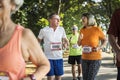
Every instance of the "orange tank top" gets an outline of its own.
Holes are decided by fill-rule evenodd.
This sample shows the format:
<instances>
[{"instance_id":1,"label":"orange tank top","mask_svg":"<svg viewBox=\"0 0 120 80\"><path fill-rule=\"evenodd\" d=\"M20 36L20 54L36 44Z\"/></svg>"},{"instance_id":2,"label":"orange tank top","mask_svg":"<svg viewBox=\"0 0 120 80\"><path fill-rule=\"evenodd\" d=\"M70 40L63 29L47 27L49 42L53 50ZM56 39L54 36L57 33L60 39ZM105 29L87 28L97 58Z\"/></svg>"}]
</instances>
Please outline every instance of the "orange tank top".
<instances>
[{"instance_id":1,"label":"orange tank top","mask_svg":"<svg viewBox=\"0 0 120 80\"><path fill-rule=\"evenodd\" d=\"M17 26L12 37L9 41L4 47L0 48L0 72L4 72L7 73L10 79L11 80L19 80L25 76L25 62L22 56L21 49L21 37L23 29L23 27L19 26Z\"/></svg>"}]
</instances>

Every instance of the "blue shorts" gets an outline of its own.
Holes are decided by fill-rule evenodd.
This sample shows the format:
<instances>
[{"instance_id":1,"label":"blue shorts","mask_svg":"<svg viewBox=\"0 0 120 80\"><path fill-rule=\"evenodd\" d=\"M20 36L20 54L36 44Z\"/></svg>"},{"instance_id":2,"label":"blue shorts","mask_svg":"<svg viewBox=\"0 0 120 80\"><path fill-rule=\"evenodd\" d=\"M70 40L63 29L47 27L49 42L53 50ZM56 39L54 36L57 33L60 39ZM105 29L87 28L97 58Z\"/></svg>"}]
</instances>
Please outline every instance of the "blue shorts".
<instances>
[{"instance_id":1,"label":"blue shorts","mask_svg":"<svg viewBox=\"0 0 120 80\"><path fill-rule=\"evenodd\" d=\"M64 74L63 65L63 59L55 60L50 60L49 58L50 66L51 67L49 72L48 72L47 76L55 76L53 75L57 76L60 76Z\"/></svg>"}]
</instances>

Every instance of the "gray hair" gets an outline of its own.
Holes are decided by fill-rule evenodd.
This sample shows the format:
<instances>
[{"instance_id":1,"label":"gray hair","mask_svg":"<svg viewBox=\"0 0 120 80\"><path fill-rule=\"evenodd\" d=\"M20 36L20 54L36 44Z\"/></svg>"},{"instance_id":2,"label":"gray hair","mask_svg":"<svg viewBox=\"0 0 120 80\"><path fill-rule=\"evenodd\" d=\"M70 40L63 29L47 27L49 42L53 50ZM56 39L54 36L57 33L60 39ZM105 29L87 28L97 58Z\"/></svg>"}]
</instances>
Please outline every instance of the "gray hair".
<instances>
[{"instance_id":1,"label":"gray hair","mask_svg":"<svg viewBox=\"0 0 120 80\"><path fill-rule=\"evenodd\" d=\"M25 0L11 0L12 3L16 5L15 11L14 9L12 12L13 13L14 13L19 10L19 8L23 5L24 1Z\"/></svg>"},{"instance_id":2,"label":"gray hair","mask_svg":"<svg viewBox=\"0 0 120 80\"><path fill-rule=\"evenodd\" d=\"M85 13L81 16L83 17L87 17L88 21L88 26L92 26L96 25L96 21L94 15L87 13Z\"/></svg>"}]
</instances>

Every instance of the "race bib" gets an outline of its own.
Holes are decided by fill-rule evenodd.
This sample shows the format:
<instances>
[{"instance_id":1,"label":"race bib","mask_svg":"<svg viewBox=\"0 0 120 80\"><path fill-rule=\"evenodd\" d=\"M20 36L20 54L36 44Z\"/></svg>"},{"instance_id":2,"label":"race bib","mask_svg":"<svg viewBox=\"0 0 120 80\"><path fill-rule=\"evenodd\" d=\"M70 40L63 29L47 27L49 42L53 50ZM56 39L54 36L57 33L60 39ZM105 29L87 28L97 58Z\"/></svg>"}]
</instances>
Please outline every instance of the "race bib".
<instances>
[{"instance_id":1,"label":"race bib","mask_svg":"<svg viewBox=\"0 0 120 80\"><path fill-rule=\"evenodd\" d=\"M0 72L0 80L10 80L9 77L8 77L6 72Z\"/></svg>"},{"instance_id":2,"label":"race bib","mask_svg":"<svg viewBox=\"0 0 120 80\"><path fill-rule=\"evenodd\" d=\"M72 45L72 48L78 48L80 47L76 44Z\"/></svg>"},{"instance_id":3,"label":"race bib","mask_svg":"<svg viewBox=\"0 0 120 80\"><path fill-rule=\"evenodd\" d=\"M61 50L62 49L62 45L61 42L53 42L55 43L51 43L51 49L52 51Z\"/></svg>"},{"instance_id":4,"label":"race bib","mask_svg":"<svg viewBox=\"0 0 120 80\"><path fill-rule=\"evenodd\" d=\"M0 76L0 80L10 80L9 77L5 76Z\"/></svg>"},{"instance_id":5,"label":"race bib","mask_svg":"<svg viewBox=\"0 0 120 80\"><path fill-rule=\"evenodd\" d=\"M83 49L83 53L88 53L92 52L92 47L88 46L84 46Z\"/></svg>"}]
</instances>

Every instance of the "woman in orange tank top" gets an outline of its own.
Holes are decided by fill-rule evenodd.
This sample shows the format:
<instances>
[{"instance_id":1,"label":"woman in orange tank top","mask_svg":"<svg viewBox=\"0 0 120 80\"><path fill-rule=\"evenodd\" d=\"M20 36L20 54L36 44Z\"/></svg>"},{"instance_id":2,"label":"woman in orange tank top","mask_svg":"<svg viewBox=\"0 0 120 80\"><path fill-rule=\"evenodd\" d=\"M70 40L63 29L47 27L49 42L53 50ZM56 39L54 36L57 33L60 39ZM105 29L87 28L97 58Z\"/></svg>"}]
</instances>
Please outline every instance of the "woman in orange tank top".
<instances>
[{"instance_id":1,"label":"woman in orange tank top","mask_svg":"<svg viewBox=\"0 0 120 80\"><path fill-rule=\"evenodd\" d=\"M102 31L101 28L100 28L96 26L96 22L94 16L92 14L86 13L82 15L82 22L84 27L80 30L80 34L82 35L79 36L78 45L82 45L83 49L81 50L83 50L82 57L82 66L83 80L95 80L95 78L97 74L100 67L101 61L101 51L102 47L106 44L106 40L105 36ZM98 43L102 42L101 43L101 44Z\"/></svg>"},{"instance_id":2,"label":"woman in orange tank top","mask_svg":"<svg viewBox=\"0 0 120 80\"><path fill-rule=\"evenodd\" d=\"M46 75L50 68L49 62L47 58L45 56L36 38L30 29L23 28L23 27L14 23L11 19L11 14L18 10L23 3L25 1L21 0L0 0L0 74L3 74L1 75L0 76L0 80L34 80L40 80ZM26 63L24 63L28 61L30 61L36 65L36 69L34 73L30 75L26 75L25 73L25 69Z\"/></svg>"}]
</instances>

